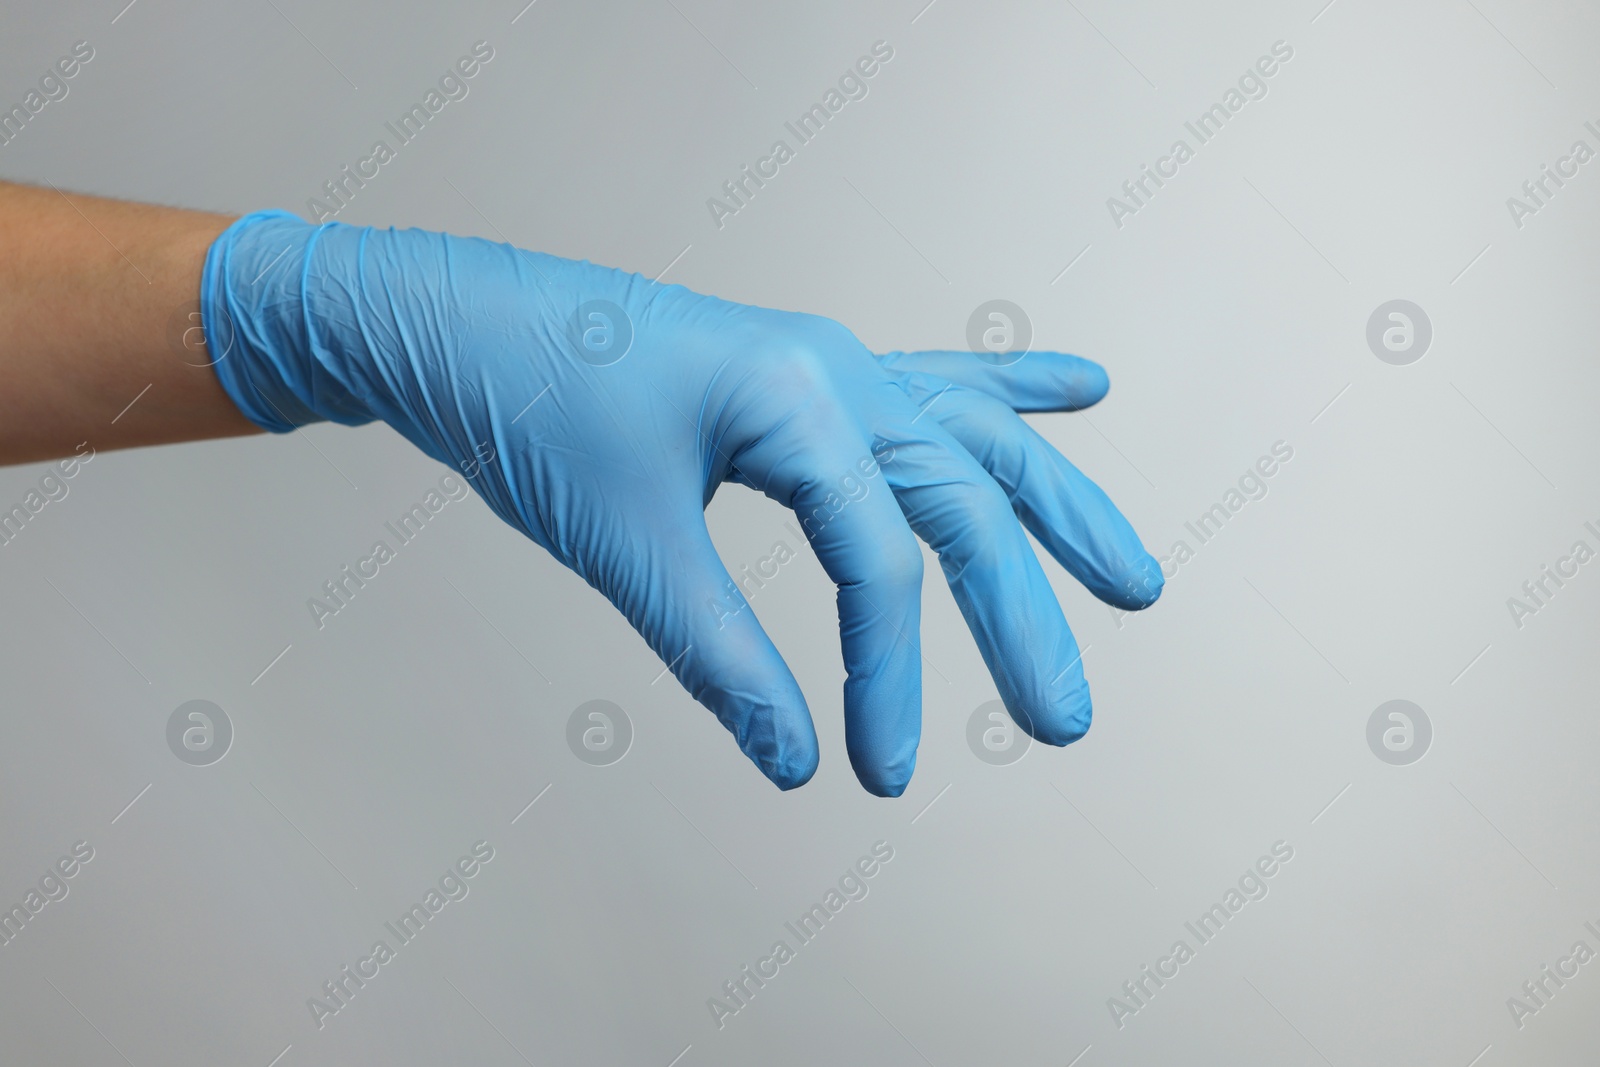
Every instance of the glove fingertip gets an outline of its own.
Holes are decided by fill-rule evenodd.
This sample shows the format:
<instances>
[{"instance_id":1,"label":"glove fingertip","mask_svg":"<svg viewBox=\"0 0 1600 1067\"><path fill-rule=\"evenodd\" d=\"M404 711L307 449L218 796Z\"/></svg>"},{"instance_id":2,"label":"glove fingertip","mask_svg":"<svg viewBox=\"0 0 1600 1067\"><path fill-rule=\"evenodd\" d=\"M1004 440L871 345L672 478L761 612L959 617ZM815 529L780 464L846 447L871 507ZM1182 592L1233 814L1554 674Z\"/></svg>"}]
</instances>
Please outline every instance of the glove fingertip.
<instances>
[{"instance_id":1,"label":"glove fingertip","mask_svg":"<svg viewBox=\"0 0 1600 1067\"><path fill-rule=\"evenodd\" d=\"M1090 407L1104 399L1110 388L1109 376L1105 368L1096 362L1078 357L1069 375L1069 379L1064 390L1071 410Z\"/></svg>"},{"instance_id":2,"label":"glove fingertip","mask_svg":"<svg viewBox=\"0 0 1600 1067\"><path fill-rule=\"evenodd\" d=\"M747 724L743 730L731 726L743 752L773 784L783 791L799 788L811 780L819 766L820 758L819 744L807 710L802 706L797 710L787 710L777 707L764 707L741 718Z\"/></svg>"},{"instance_id":3,"label":"glove fingertip","mask_svg":"<svg viewBox=\"0 0 1600 1067\"><path fill-rule=\"evenodd\" d=\"M814 749L809 759L791 758L779 761L771 761L755 760L762 773L782 791L791 791L807 784L815 774L820 764Z\"/></svg>"},{"instance_id":4,"label":"glove fingertip","mask_svg":"<svg viewBox=\"0 0 1600 1067\"><path fill-rule=\"evenodd\" d=\"M1165 579L1159 563L1146 552L1142 558L1123 574L1117 584L1108 587L1100 596L1103 600L1127 611L1143 610L1155 604L1164 589Z\"/></svg>"},{"instance_id":5,"label":"glove fingertip","mask_svg":"<svg viewBox=\"0 0 1600 1067\"><path fill-rule=\"evenodd\" d=\"M915 754L913 753L908 763L900 767L874 767L870 769L857 767L857 776L862 786L872 795L884 798L899 798L909 786L915 766Z\"/></svg>"},{"instance_id":6,"label":"glove fingertip","mask_svg":"<svg viewBox=\"0 0 1600 1067\"><path fill-rule=\"evenodd\" d=\"M1092 702L1087 681L1083 679L1080 670L1066 694L1055 702L1046 721L1026 723L1024 728L1037 740L1056 747L1064 747L1077 741L1086 735L1092 723Z\"/></svg>"}]
</instances>

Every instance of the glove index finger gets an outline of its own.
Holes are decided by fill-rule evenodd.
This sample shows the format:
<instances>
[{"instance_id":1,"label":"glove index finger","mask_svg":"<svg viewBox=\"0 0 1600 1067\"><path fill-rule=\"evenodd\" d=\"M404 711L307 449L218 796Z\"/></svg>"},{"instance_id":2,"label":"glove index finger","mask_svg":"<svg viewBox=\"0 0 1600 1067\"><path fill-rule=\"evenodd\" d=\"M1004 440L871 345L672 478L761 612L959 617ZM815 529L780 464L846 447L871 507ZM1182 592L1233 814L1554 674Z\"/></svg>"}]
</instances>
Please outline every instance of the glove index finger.
<instances>
[{"instance_id":1,"label":"glove index finger","mask_svg":"<svg viewBox=\"0 0 1600 1067\"><path fill-rule=\"evenodd\" d=\"M936 350L912 352L893 352L877 356L882 367L893 372L924 373L986 393L1020 412L1070 411L1093 406L1109 392L1109 378L1101 364L1073 355L1051 351L1029 351L1002 353Z\"/></svg>"},{"instance_id":2,"label":"glove index finger","mask_svg":"<svg viewBox=\"0 0 1600 1067\"><path fill-rule=\"evenodd\" d=\"M818 768L818 742L806 702L794 677L729 574L708 533L703 516L687 507L657 523L635 516L597 525L590 539L604 546L595 554L600 563L584 576L615 604L689 693L718 717L745 753L773 783L786 790L805 784Z\"/></svg>"}]
</instances>

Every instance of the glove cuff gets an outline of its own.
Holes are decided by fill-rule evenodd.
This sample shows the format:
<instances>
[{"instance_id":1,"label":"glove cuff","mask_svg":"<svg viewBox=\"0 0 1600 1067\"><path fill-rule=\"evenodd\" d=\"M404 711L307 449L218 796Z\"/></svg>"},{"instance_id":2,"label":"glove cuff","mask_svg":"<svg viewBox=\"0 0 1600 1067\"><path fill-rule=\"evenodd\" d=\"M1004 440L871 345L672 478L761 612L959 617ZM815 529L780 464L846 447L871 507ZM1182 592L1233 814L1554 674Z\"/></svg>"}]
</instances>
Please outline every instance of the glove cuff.
<instances>
[{"instance_id":1,"label":"glove cuff","mask_svg":"<svg viewBox=\"0 0 1600 1067\"><path fill-rule=\"evenodd\" d=\"M269 210L245 215L230 225L209 248L203 272L200 297L201 320L212 362L221 385L240 411L257 425L270 432L285 433L303 425L324 420L359 426L376 418L341 379L338 356L318 343L311 286L312 254L324 227L313 226L287 211Z\"/></svg>"}]
</instances>

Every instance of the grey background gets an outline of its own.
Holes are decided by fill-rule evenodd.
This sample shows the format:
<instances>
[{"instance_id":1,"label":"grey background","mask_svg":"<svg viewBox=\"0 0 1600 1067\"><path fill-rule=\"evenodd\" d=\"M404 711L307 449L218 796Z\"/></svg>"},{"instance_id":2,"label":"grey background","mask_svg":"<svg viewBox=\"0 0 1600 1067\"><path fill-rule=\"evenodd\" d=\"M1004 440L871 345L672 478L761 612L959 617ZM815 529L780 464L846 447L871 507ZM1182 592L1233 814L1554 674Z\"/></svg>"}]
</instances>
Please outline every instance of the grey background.
<instances>
[{"instance_id":1,"label":"grey background","mask_svg":"<svg viewBox=\"0 0 1600 1067\"><path fill-rule=\"evenodd\" d=\"M1092 413L1030 420L1118 501L1160 555L1278 439L1295 457L1177 576L1154 611L1119 622L1053 565L1048 568L1085 651L1098 717L1085 741L996 768L967 749L967 718L996 692L933 566L925 594L926 729L914 784L897 802L865 795L844 760L832 588L807 554L752 601L811 699L825 755L814 782L787 796L769 787L601 597L495 520L478 499L450 506L320 633L304 604L443 473L383 426L98 455L0 556L0 639L8 652L0 791L0 898L10 905L79 838L96 856L0 955L0 1024L7 1062L93 1064L673 1063L1112 1064L1578 1064L1596 1056L1600 964L1590 964L1519 1030L1505 1002L1600 920L1594 691L1600 564L1590 564L1519 630L1504 602L1599 520L1593 240L1600 231L1600 163L1591 164L1519 231L1504 202L1600 118L1599 17L1590 5L1483 0L983 5L964 0L754 6L710 0L405 5L117 0L6 12L0 97L9 107L79 38L97 55L0 157L0 174L76 190L228 211L298 209L481 38L496 58L339 216L346 222L443 228L638 270L732 299L834 315L875 348L959 346L972 308L999 297L1028 309L1036 341L1105 362L1114 390ZM319 1032L306 1001L480 838L498 854L429 928ZM719 232L704 203L881 38L896 56L795 161ZM1269 87L1120 231L1104 203L1281 38L1296 50ZM896 852L869 887L720 1031L705 1004L880 838ZM1120 1031L1106 1003L1279 839L1295 859ZM710 507L712 531L733 568L793 539L775 505L733 486ZM606 768L580 763L564 743L568 714L592 698L623 706L636 729L628 757ZM165 745L166 718L188 699L217 701L236 729L225 760L186 766ZM1395 297L1427 309L1435 339L1420 363L1386 366L1365 345L1368 314ZM1372 709L1401 697L1427 710L1433 749L1410 767L1380 763L1364 740ZM42 469L0 470L0 504L18 502Z\"/></svg>"}]
</instances>

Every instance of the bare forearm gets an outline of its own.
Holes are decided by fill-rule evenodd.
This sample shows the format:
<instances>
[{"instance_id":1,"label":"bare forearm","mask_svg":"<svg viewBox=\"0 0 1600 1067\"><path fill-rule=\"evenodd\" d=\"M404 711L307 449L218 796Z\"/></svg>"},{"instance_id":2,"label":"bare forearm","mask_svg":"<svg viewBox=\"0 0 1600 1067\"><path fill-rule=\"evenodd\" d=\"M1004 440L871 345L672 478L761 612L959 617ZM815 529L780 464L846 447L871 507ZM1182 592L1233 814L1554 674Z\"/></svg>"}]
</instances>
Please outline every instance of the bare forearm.
<instances>
[{"instance_id":1,"label":"bare forearm","mask_svg":"<svg viewBox=\"0 0 1600 1067\"><path fill-rule=\"evenodd\" d=\"M0 465L66 456L85 440L98 450L258 432L227 397L211 367L197 312L201 272L210 243L232 220L227 216L136 204L0 182Z\"/></svg>"}]
</instances>

